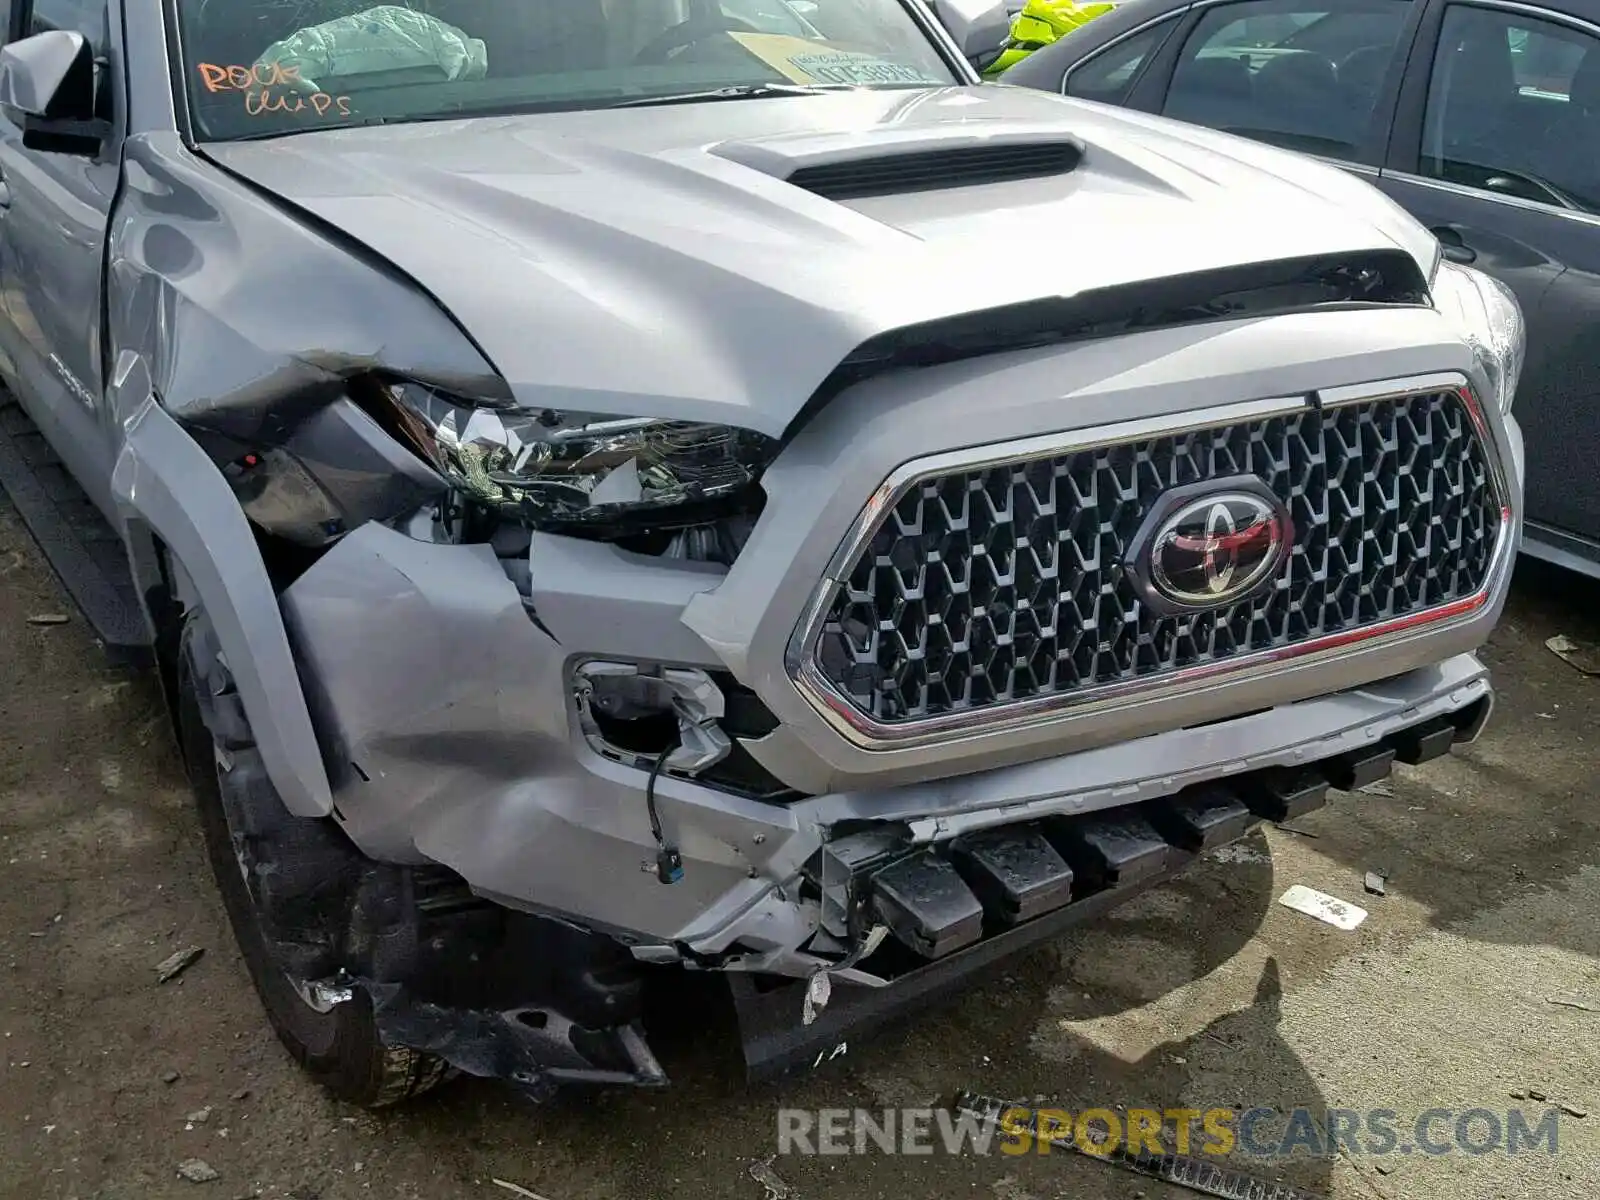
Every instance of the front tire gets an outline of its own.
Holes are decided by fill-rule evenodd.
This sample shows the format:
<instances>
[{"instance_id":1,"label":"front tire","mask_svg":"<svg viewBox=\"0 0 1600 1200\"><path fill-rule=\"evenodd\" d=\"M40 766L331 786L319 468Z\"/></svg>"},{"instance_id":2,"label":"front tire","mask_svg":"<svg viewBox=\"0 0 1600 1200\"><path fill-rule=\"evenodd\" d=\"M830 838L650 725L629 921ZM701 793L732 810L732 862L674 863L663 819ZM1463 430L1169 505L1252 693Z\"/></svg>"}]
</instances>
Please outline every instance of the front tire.
<instances>
[{"instance_id":1,"label":"front tire","mask_svg":"<svg viewBox=\"0 0 1600 1200\"><path fill-rule=\"evenodd\" d=\"M263 886L277 886L274 897L293 927L296 907L310 918L297 931L314 940L319 934L317 896L335 894L365 860L332 822L295 817L282 804L267 775L205 614L195 613L186 620L181 637L177 677L177 729L213 872L236 940L269 1021L287 1050L315 1080L339 1099L370 1108L390 1106L429 1091L446 1076L445 1061L407 1047L382 1044L368 992L354 987L350 998L325 1009L303 996L273 954Z\"/></svg>"}]
</instances>

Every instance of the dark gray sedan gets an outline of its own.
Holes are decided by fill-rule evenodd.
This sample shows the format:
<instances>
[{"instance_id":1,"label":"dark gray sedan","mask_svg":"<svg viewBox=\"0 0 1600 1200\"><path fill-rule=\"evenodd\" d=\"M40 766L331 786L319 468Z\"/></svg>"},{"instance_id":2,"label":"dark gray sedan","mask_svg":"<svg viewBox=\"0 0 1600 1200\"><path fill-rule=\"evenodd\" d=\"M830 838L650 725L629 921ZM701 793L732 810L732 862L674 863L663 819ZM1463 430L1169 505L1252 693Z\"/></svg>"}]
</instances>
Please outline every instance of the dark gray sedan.
<instances>
[{"instance_id":1,"label":"dark gray sedan","mask_svg":"<svg viewBox=\"0 0 1600 1200\"><path fill-rule=\"evenodd\" d=\"M1132 0L1008 70L1003 81L1193 122L1332 160L1373 182L1436 232L1449 258L1476 265L1515 289L1528 320L1528 357L1518 394L1528 449L1526 553L1600 576L1600 310L1600 14L1591 0L1473 0Z\"/></svg>"}]
</instances>

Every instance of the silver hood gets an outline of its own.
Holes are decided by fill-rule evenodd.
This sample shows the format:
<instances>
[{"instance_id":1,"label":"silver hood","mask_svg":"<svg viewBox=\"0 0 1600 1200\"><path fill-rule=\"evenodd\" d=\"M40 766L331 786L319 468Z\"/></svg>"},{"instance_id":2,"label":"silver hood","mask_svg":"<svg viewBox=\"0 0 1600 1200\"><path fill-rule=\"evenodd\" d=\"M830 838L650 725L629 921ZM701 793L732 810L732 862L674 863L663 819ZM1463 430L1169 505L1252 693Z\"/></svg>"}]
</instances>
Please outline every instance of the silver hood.
<instances>
[{"instance_id":1,"label":"silver hood","mask_svg":"<svg viewBox=\"0 0 1600 1200\"><path fill-rule=\"evenodd\" d=\"M363 243L418 281L471 333L522 403L598 412L720 421L777 435L841 361L871 336L915 323L1108 286L1247 262L1401 248L1429 270L1437 245L1426 230L1370 186L1332 166L1185 125L1023 89L988 87L862 92L361 128L203 147L212 159ZM783 181L798 166L834 163L870 152L1062 137L1065 132L1085 148L1077 169L1054 176L838 202Z\"/></svg>"}]
</instances>

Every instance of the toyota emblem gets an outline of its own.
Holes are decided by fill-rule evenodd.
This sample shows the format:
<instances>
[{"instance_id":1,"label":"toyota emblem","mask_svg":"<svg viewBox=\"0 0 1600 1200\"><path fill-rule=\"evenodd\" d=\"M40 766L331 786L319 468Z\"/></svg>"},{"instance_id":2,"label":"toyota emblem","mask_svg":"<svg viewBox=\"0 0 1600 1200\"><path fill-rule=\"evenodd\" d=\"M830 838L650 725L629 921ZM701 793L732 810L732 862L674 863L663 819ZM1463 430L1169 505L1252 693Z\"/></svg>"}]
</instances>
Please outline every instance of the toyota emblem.
<instances>
[{"instance_id":1,"label":"toyota emblem","mask_svg":"<svg viewBox=\"0 0 1600 1200\"><path fill-rule=\"evenodd\" d=\"M1133 544L1127 565L1152 608L1172 615L1231 606L1265 592L1277 578L1293 546L1292 522L1285 505L1255 476L1178 488L1159 498Z\"/></svg>"}]
</instances>

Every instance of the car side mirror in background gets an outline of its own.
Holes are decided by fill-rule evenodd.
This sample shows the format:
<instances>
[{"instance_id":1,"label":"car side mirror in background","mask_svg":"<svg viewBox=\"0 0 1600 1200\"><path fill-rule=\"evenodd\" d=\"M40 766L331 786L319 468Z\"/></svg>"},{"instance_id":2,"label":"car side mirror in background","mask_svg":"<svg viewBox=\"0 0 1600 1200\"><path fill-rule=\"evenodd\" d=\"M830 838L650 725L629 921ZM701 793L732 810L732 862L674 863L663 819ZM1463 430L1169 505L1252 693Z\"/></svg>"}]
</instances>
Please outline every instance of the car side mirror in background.
<instances>
[{"instance_id":1,"label":"car side mirror in background","mask_svg":"<svg viewBox=\"0 0 1600 1200\"><path fill-rule=\"evenodd\" d=\"M1011 19L1005 0L927 0L932 12L953 38L964 56L980 71L992 64L1002 52L1009 35Z\"/></svg>"},{"instance_id":2,"label":"car side mirror in background","mask_svg":"<svg viewBox=\"0 0 1600 1200\"><path fill-rule=\"evenodd\" d=\"M0 49L0 110L23 131L23 145L29 149L91 155L99 151L109 127L97 118L95 62L92 51L83 34L55 29L19 40Z\"/></svg>"}]
</instances>

